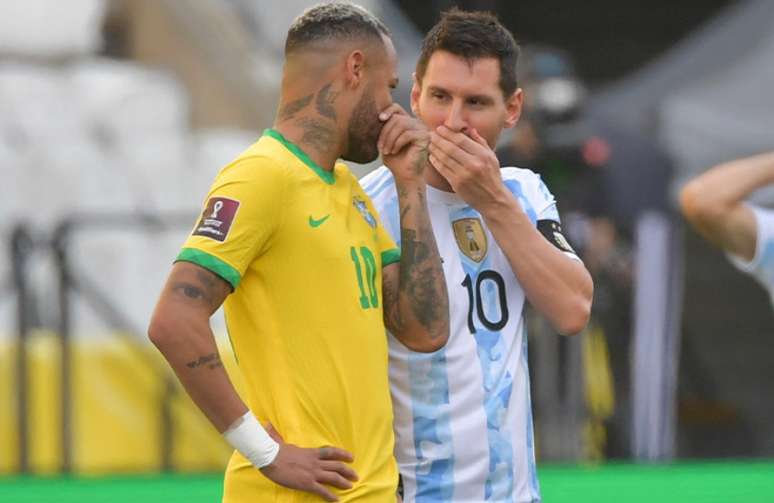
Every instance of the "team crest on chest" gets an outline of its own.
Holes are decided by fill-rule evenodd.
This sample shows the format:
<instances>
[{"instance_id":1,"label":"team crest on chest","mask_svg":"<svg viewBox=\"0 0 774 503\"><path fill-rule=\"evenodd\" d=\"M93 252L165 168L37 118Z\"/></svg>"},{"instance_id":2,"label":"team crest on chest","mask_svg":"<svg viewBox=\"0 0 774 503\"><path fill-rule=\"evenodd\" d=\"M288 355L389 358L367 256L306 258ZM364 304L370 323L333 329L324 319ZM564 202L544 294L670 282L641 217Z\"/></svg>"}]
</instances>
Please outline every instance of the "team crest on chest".
<instances>
[{"instance_id":1,"label":"team crest on chest","mask_svg":"<svg viewBox=\"0 0 774 503\"><path fill-rule=\"evenodd\" d=\"M467 257L479 264L487 254L487 238L480 219L476 218L464 218L452 222L455 238L459 248Z\"/></svg>"},{"instance_id":2,"label":"team crest on chest","mask_svg":"<svg viewBox=\"0 0 774 503\"><path fill-rule=\"evenodd\" d=\"M370 212L365 201L360 198L356 196L353 199L353 205L361 214L366 221L372 228L376 228L377 223L375 218Z\"/></svg>"}]
</instances>

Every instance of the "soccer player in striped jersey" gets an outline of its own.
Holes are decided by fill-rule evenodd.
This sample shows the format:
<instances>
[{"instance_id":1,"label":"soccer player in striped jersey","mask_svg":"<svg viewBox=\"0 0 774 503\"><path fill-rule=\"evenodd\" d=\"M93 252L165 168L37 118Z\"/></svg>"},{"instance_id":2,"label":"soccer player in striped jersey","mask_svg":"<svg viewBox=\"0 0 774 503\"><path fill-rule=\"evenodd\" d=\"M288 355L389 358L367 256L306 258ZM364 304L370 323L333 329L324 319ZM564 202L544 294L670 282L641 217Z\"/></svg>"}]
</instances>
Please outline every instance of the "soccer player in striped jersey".
<instances>
[{"instance_id":1,"label":"soccer player in striped jersey","mask_svg":"<svg viewBox=\"0 0 774 503\"><path fill-rule=\"evenodd\" d=\"M436 351L448 339L448 304L440 257L430 227L423 176L429 132L392 101L391 90L396 84L396 55L386 27L372 15L354 4L334 2L309 9L291 25L286 42L281 102L274 126L216 176L200 219L177 258L152 318L149 333L194 401L235 449L226 471L223 502L356 501L395 503L398 479L388 378L388 351L384 323L406 345L418 351ZM383 158L393 171L400 193L402 252L383 228L369 199L341 159L368 163L378 156L377 141L385 128L399 136L380 140L392 152ZM243 397L238 396L223 369L208 320L221 303L245 387Z\"/></svg>"},{"instance_id":2,"label":"soccer player in striped jersey","mask_svg":"<svg viewBox=\"0 0 774 503\"><path fill-rule=\"evenodd\" d=\"M681 191L681 205L684 216L702 236L726 252L734 265L756 278L769 292L774 303L774 211L747 203L744 200L756 190L774 183L774 151L732 161L714 167L690 181Z\"/></svg>"},{"instance_id":3,"label":"soccer player in striped jersey","mask_svg":"<svg viewBox=\"0 0 774 503\"><path fill-rule=\"evenodd\" d=\"M449 298L451 335L445 348L430 354L417 353L390 336L390 380L395 413L396 455L403 482L403 497L405 502L534 502L540 500L535 461L527 357L527 339L522 311L527 300L562 334L580 333L589 319L593 285L589 274L563 236L554 198L535 172L514 167L500 167L493 149L503 128L516 126L521 109L523 92L517 87L515 72L518 48L511 34L490 14L453 10L445 13L424 39L411 94L412 111L431 131L429 166L425 172L430 217L442 257ZM404 251L408 245L399 227L401 190L390 171L383 166L361 179L361 184L371 197L387 229ZM382 145L382 154L390 154L389 147ZM385 139L394 133L384 130Z\"/></svg>"}]
</instances>

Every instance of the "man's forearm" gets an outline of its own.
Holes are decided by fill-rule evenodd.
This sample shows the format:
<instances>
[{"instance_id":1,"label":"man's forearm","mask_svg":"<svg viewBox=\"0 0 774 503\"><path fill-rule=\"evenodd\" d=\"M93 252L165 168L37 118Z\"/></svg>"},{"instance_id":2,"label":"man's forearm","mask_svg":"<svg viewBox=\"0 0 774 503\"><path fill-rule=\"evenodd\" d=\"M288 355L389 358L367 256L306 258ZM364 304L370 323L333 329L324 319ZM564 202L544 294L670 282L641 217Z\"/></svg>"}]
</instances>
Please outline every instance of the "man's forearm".
<instances>
[{"instance_id":1,"label":"man's forearm","mask_svg":"<svg viewBox=\"0 0 774 503\"><path fill-rule=\"evenodd\" d=\"M774 152L768 153L729 162L715 167L700 175L685 185L680 194L680 202L682 213L698 232L711 242L725 250L746 260L750 260L754 257L756 245L756 224L753 212L743 201L757 189L774 182Z\"/></svg>"},{"instance_id":2,"label":"man's forearm","mask_svg":"<svg viewBox=\"0 0 774 503\"><path fill-rule=\"evenodd\" d=\"M517 201L510 197L485 210L482 214L488 227L507 258L527 297L537 310L547 318L558 332L568 335L581 331L586 325L590 312L593 290L593 284L589 274L581 262L570 258L550 243L542 236L519 206Z\"/></svg>"},{"instance_id":3,"label":"man's forearm","mask_svg":"<svg viewBox=\"0 0 774 503\"><path fill-rule=\"evenodd\" d=\"M728 162L711 169L690 182L686 187L689 194L697 195L703 199L707 205L713 205L720 208L727 208L742 201L758 188L774 182L774 151L755 156Z\"/></svg>"},{"instance_id":4,"label":"man's forearm","mask_svg":"<svg viewBox=\"0 0 774 503\"><path fill-rule=\"evenodd\" d=\"M200 320L185 320L179 319L172 323L152 324L150 332L151 339L166 359L191 398L220 433L224 432L248 410L236 392L224 368L212 333L208 323Z\"/></svg>"},{"instance_id":5,"label":"man's forearm","mask_svg":"<svg viewBox=\"0 0 774 503\"><path fill-rule=\"evenodd\" d=\"M400 338L409 340L418 347L424 347L433 350L445 344L449 334L448 313L448 297L440 255L432 229L426 199L426 190L424 184L419 183L415 185L398 184L397 189L399 201L401 232L401 253L399 283L397 290L396 312L391 321L391 330Z\"/></svg>"}]
</instances>

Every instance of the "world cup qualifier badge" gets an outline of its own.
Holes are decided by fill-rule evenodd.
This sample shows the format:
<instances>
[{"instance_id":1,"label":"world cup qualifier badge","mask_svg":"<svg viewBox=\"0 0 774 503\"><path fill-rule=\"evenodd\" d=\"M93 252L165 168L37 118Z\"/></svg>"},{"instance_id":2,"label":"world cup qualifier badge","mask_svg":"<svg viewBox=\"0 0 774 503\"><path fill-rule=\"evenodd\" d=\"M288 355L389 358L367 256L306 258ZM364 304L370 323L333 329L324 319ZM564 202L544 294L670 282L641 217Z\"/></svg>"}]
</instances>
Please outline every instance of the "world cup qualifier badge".
<instances>
[{"instance_id":1,"label":"world cup qualifier badge","mask_svg":"<svg viewBox=\"0 0 774 503\"><path fill-rule=\"evenodd\" d=\"M364 200L356 196L352 198L354 207L358 210L369 225L373 228L375 228L377 224L376 220L369 210Z\"/></svg>"},{"instance_id":2,"label":"world cup qualifier badge","mask_svg":"<svg viewBox=\"0 0 774 503\"><path fill-rule=\"evenodd\" d=\"M207 237L221 242L225 241L235 217L240 204L239 201L223 197L210 197L200 219L194 230L193 235Z\"/></svg>"}]
</instances>

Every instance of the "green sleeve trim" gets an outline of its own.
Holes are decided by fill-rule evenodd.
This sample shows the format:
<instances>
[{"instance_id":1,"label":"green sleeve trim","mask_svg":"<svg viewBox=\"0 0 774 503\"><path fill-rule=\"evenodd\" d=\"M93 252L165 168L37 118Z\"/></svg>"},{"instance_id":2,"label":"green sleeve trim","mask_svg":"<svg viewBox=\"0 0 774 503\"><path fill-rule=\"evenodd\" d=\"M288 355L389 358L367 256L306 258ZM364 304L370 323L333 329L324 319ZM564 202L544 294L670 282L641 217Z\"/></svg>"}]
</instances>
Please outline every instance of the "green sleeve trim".
<instances>
[{"instance_id":1,"label":"green sleeve trim","mask_svg":"<svg viewBox=\"0 0 774 503\"><path fill-rule=\"evenodd\" d=\"M232 289L236 289L241 279L240 273L233 267L215 256L200 250L192 248L183 248L177 257L175 261L184 261L193 263L202 267L216 274L229 283L232 287Z\"/></svg>"},{"instance_id":2,"label":"green sleeve trim","mask_svg":"<svg viewBox=\"0 0 774 503\"><path fill-rule=\"evenodd\" d=\"M391 249L381 253L382 267L384 267L391 264L396 263L400 261L400 249Z\"/></svg>"}]
</instances>

